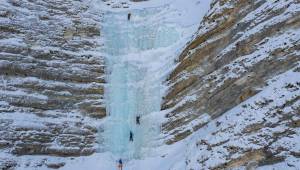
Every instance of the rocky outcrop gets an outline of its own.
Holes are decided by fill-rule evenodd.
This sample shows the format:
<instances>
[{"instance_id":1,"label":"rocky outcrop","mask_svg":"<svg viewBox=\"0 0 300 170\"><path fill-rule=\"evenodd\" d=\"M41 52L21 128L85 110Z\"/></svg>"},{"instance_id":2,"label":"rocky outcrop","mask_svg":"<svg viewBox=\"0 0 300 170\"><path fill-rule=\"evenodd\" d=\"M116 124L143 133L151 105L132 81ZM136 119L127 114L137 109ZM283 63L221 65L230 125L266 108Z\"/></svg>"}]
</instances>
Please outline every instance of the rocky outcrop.
<instances>
[{"instance_id":1,"label":"rocky outcrop","mask_svg":"<svg viewBox=\"0 0 300 170\"><path fill-rule=\"evenodd\" d=\"M125 9L129 8L132 4L133 1L133 3L136 2L140 2L147 1L149 0L122 0L120 1L116 0L118 1L112 0L102 0L108 7L115 8L125 8Z\"/></svg>"},{"instance_id":2,"label":"rocky outcrop","mask_svg":"<svg viewBox=\"0 0 300 170\"><path fill-rule=\"evenodd\" d=\"M126 1L118 2L120 1L106 0L102 0L108 7L115 8L129 8L129 3Z\"/></svg>"},{"instance_id":3,"label":"rocky outcrop","mask_svg":"<svg viewBox=\"0 0 300 170\"><path fill-rule=\"evenodd\" d=\"M92 154L95 150L97 127L93 122L98 118L103 118L106 114L103 100L104 86L104 58L98 53L100 45L100 25L101 15L100 11L92 11L88 1L61 0L57 1L39 0L35 1L25 0L20 1L12 0L1 1L0 10L0 135L0 151L17 155L42 155L75 156Z\"/></svg>"},{"instance_id":4,"label":"rocky outcrop","mask_svg":"<svg viewBox=\"0 0 300 170\"><path fill-rule=\"evenodd\" d=\"M269 1L261 0L257 1L239 0L214 0L211 5L211 9L202 22L197 34L178 58L178 64L167 80L169 90L164 99L162 109L168 112L166 116L168 120L164 123L163 128L167 144L172 144L200 131L206 134L198 139L206 138L197 144L199 153L206 153L210 157L200 154L190 159L201 165L200 167L215 169L231 168L245 165L251 161L258 162L258 166L265 164L279 162L288 157L295 148L296 143L290 144L288 148L281 143L275 146L276 142L290 136L295 143L297 139L299 128L296 123L291 128L291 122L297 121L299 116L299 91L300 31L300 2L292 0L284 1L285 0ZM298 76L298 80L281 79L285 84L278 86L273 78L279 76ZM231 144L238 139L243 143L247 143L249 147L241 147L234 145L230 148ZM231 131L241 120L245 120L243 128L239 131ZM282 128L280 132L266 133L260 129L278 129ZM211 126L212 122L216 124L215 131L212 132L205 128ZM273 89L272 93L280 94L271 96L265 94L268 89ZM256 111L263 119L250 118ZM211 142L220 136L224 136L219 143ZM278 119L277 123L271 121L270 117ZM243 104L250 101L254 103L250 106ZM221 121L223 117L232 117L226 120ZM256 139L245 139L256 135ZM240 105L239 111L232 111ZM258 110L258 107L263 108L269 108L264 110ZM239 115L233 119L232 114ZM293 87L289 91L287 86ZM282 150L288 151L284 155ZM221 164L218 158L223 159ZM221 148L228 150L223 152ZM218 157L220 153L224 157ZM270 149L272 143L274 147ZM213 162L217 164L209 164Z\"/></svg>"}]
</instances>

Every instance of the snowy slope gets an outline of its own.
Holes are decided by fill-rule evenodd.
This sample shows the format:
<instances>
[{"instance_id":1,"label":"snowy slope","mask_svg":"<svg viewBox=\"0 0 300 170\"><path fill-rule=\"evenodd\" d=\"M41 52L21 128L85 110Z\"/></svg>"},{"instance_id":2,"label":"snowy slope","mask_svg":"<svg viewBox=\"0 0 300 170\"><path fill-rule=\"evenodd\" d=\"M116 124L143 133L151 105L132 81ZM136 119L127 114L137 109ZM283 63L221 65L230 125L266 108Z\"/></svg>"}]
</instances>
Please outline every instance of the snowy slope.
<instances>
[{"instance_id":1,"label":"snowy slope","mask_svg":"<svg viewBox=\"0 0 300 170\"><path fill-rule=\"evenodd\" d=\"M298 122L299 110L299 51L300 45L299 8L299 1L288 0L284 1L222 1L214 0L211 5L211 9L202 21L195 37L179 57L178 65L173 71L168 79L169 88L162 107L165 111L167 119L162 126L165 134L165 139L168 144L176 145L181 140L188 141L189 148L186 152L186 163L188 168L195 169L217 169L255 167L281 169L296 169L299 165L299 126Z\"/></svg>"}]
</instances>

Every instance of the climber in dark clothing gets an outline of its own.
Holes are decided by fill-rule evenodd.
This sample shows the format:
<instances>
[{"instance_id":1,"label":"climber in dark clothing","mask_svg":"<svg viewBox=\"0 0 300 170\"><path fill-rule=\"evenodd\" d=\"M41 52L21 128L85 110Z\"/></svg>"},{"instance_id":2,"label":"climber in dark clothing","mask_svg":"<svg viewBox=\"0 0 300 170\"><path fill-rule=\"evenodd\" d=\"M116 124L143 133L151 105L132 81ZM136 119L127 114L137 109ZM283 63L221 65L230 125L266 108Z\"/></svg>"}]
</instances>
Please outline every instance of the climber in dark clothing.
<instances>
[{"instance_id":1,"label":"climber in dark clothing","mask_svg":"<svg viewBox=\"0 0 300 170\"><path fill-rule=\"evenodd\" d=\"M122 159L119 159L118 164L119 162L118 166L119 170L122 170L123 168L123 166Z\"/></svg>"},{"instance_id":2,"label":"climber in dark clothing","mask_svg":"<svg viewBox=\"0 0 300 170\"><path fill-rule=\"evenodd\" d=\"M131 13L128 13L128 21L129 21L131 17Z\"/></svg>"},{"instance_id":3,"label":"climber in dark clothing","mask_svg":"<svg viewBox=\"0 0 300 170\"><path fill-rule=\"evenodd\" d=\"M139 115L137 116L136 117L136 124L140 125L140 115Z\"/></svg>"},{"instance_id":4,"label":"climber in dark clothing","mask_svg":"<svg viewBox=\"0 0 300 170\"><path fill-rule=\"evenodd\" d=\"M131 130L130 132L130 139L129 140L133 142L133 134Z\"/></svg>"}]
</instances>

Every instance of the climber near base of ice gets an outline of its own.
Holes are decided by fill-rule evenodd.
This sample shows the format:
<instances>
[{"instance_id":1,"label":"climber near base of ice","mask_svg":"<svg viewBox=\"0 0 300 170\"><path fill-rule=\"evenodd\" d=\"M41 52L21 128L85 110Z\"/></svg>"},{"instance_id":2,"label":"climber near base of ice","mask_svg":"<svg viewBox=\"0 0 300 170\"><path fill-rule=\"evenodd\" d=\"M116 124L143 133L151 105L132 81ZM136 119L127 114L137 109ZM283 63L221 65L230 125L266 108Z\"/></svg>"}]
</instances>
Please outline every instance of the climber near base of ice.
<instances>
[{"instance_id":1,"label":"climber near base of ice","mask_svg":"<svg viewBox=\"0 0 300 170\"><path fill-rule=\"evenodd\" d=\"M139 115L137 116L136 117L136 124L140 125L140 115Z\"/></svg>"},{"instance_id":2,"label":"climber near base of ice","mask_svg":"<svg viewBox=\"0 0 300 170\"><path fill-rule=\"evenodd\" d=\"M123 163L121 157L118 162L118 166L119 170L122 170L123 168Z\"/></svg>"},{"instance_id":3,"label":"climber near base of ice","mask_svg":"<svg viewBox=\"0 0 300 170\"><path fill-rule=\"evenodd\" d=\"M128 13L128 21L130 21L131 15L131 13Z\"/></svg>"},{"instance_id":4,"label":"climber near base of ice","mask_svg":"<svg viewBox=\"0 0 300 170\"><path fill-rule=\"evenodd\" d=\"M133 143L133 134L131 130L130 133L129 141L132 141Z\"/></svg>"}]
</instances>

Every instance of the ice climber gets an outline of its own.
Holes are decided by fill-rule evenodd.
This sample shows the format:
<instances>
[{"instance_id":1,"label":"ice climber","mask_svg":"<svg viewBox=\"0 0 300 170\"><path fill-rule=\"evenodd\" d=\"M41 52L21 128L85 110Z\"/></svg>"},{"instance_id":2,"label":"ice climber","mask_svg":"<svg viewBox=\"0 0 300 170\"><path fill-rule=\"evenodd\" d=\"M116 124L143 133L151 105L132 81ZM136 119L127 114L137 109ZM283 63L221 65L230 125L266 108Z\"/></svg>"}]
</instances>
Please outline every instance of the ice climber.
<instances>
[{"instance_id":1,"label":"ice climber","mask_svg":"<svg viewBox=\"0 0 300 170\"><path fill-rule=\"evenodd\" d=\"M128 21L129 21L131 17L131 13L128 13Z\"/></svg>"},{"instance_id":2,"label":"ice climber","mask_svg":"<svg viewBox=\"0 0 300 170\"><path fill-rule=\"evenodd\" d=\"M133 134L131 130L130 132L130 139L129 140L133 142Z\"/></svg>"},{"instance_id":3,"label":"ice climber","mask_svg":"<svg viewBox=\"0 0 300 170\"><path fill-rule=\"evenodd\" d=\"M140 125L140 116L138 116L140 115L136 116L136 124Z\"/></svg>"},{"instance_id":4,"label":"ice climber","mask_svg":"<svg viewBox=\"0 0 300 170\"><path fill-rule=\"evenodd\" d=\"M119 170L122 170L123 168L123 166L122 159L119 159L118 164L118 166Z\"/></svg>"}]
</instances>

